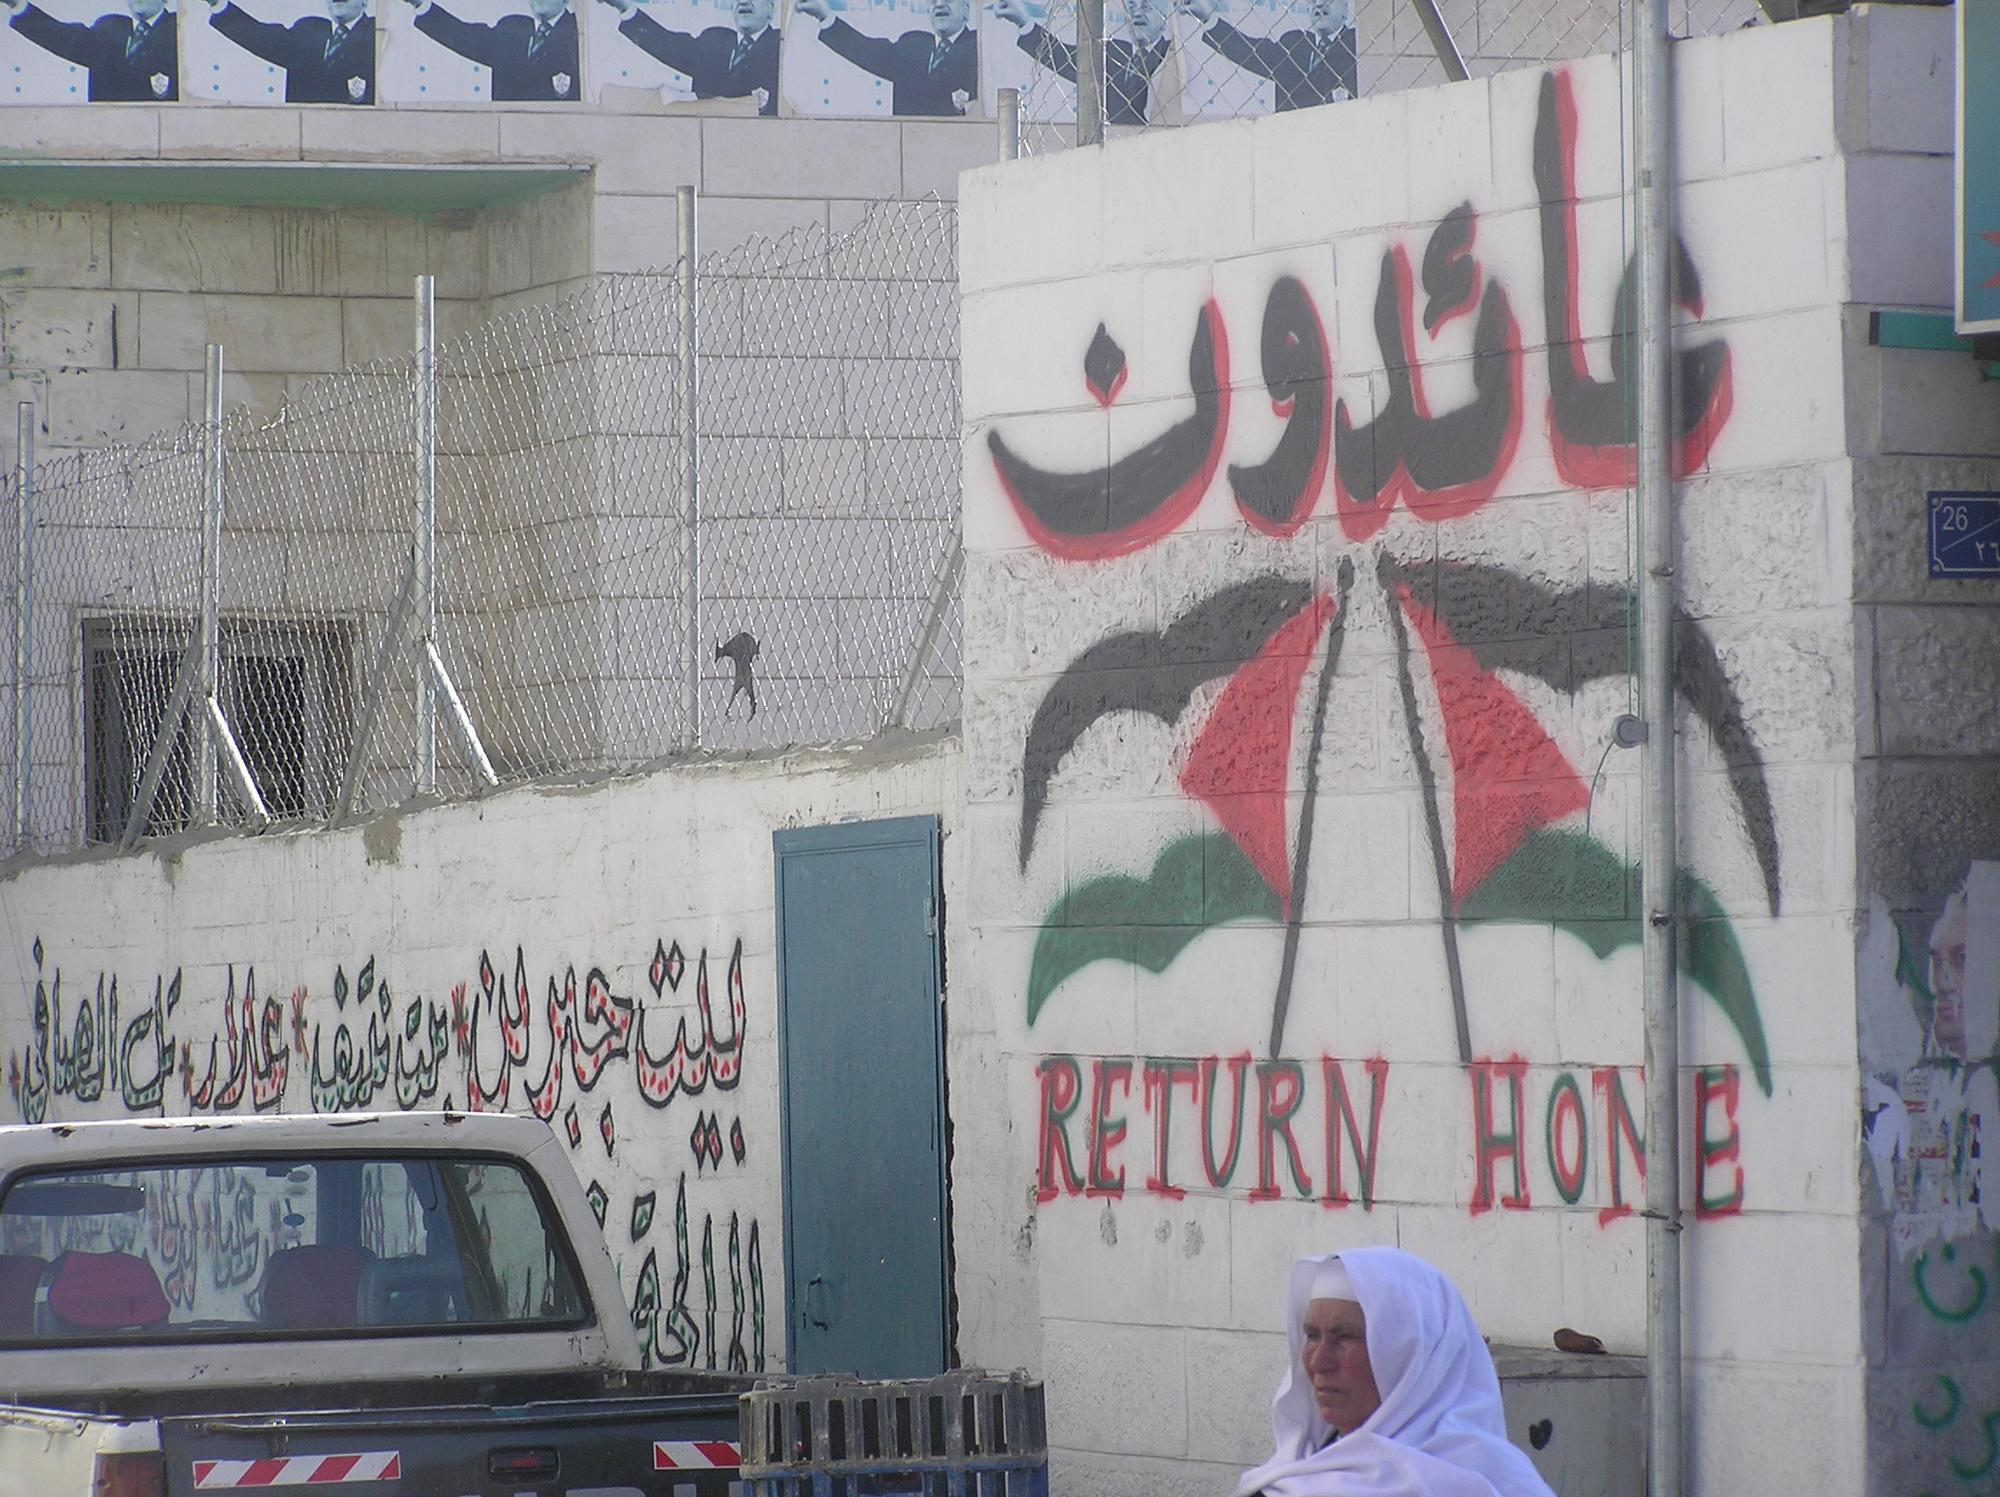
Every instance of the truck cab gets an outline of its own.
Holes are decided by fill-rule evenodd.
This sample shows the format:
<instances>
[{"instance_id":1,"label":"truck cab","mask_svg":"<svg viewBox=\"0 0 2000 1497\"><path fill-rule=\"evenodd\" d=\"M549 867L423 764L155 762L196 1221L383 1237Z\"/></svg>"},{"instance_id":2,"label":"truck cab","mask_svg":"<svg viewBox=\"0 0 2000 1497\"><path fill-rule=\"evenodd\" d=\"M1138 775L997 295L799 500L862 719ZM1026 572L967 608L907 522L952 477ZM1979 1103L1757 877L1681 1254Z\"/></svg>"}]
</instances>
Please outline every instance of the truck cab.
<instances>
[{"instance_id":1,"label":"truck cab","mask_svg":"<svg viewBox=\"0 0 2000 1497\"><path fill-rule=\"evenodd\" d=\"M314 1482L377 1492L662 1494L713 1485L734 1462L735 1385L727 1378L645 1372L633 1326L596 1221L555 1136L536 1119L505 1115L394 1114L97 1122L0 1129L0 1399L0 1495L174 1497L313 1462ZM708 1445L705 1477L675 1476L674 1453Z\"/></svg>"}]
</instances>

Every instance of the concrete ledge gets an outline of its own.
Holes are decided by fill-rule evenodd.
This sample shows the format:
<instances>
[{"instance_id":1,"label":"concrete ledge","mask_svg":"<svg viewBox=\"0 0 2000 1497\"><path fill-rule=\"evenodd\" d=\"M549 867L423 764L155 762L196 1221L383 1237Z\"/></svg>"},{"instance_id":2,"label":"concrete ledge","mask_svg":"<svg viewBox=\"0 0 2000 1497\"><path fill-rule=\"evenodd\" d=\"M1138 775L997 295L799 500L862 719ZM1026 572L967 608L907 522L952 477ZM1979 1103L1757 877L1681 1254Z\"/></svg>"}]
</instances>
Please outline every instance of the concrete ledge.
<instances>
[{"instance_id":1,"label":"concrete ledge","mask_svg":"<svg viewBox=\"0 0 2000 1497\"><path fill-rule=\"evenodd\" d=\"M211 160L182 162L105 163L73 160L0 162L0 200L49 204L92 202L287 207L383 206L403 211L434 212L486 207L539 195L587 178L588 168L573 166L517 166L494 163L478 166L333 165L317 163L227 162Z\"/></svg>"},{"instance_id":2,"label":"concrete ledge","mask_svg":"<svg viewBox=\"0 0 2000 1497\"><path fill-rule=\"evenodd\" d=\"M1496 1344L1490 1347L1496 1370L1503 1384L1540 1379L1645 1379L1646 1359L1642 1356L1607 1353L1601 1354L1568 1353L1549 1348Z\"/></svg>"}]
</instances>

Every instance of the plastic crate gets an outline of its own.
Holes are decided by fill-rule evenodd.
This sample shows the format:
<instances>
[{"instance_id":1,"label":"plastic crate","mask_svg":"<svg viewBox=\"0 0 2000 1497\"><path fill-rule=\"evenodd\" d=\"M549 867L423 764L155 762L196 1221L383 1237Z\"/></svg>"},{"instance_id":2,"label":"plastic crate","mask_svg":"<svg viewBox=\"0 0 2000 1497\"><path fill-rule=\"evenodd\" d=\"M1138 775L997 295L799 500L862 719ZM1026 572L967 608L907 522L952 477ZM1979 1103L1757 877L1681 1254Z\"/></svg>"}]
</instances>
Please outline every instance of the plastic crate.
<instances>
[{"instance_id":1,"label":"plastic crate","mask_svg":"<svg viewBox=\"0 0 2000 1497\"><path fill-rule=\"evenodd\" d=\"M741 1397L741 1479L751 1497L1047 1497L1047 1438L1042 1383L1025 1375L958 1371L923 1380L869 1381L851 1377L818 1376L763 1383Z\"/></svg>"}]
</instances>

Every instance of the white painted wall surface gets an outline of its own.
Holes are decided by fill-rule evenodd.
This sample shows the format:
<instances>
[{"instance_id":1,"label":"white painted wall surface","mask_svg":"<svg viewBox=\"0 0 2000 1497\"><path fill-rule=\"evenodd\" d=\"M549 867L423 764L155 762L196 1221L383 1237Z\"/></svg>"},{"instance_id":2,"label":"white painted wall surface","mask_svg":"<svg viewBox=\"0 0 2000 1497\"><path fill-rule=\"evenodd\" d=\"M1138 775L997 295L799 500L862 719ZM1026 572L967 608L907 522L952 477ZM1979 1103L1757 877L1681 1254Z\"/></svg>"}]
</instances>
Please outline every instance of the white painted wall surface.
<instances>
[{"instance_id":1,"label":"white painted wall surface","mask_svg":"<svg viewBox=\"0 0 2000 1497\"><path fill-rule=\"evenodd\" d=\"M527 789L327 833L184 843L152 854L22 870L0 890L12 955L0 976L0 1029L15 1116L47 1119L259 1110L305 1112L481 1105L537 1113L568 1141L579 1178L602 1191L607 1236L626 1295L643 1308L650 1265L658 1309L639 1328L656 1363L780 1370L784 1364L784 1267L772 840L774 829L943 811L951 870L960 757L949 742L886 752L723 763L583 786ZM650 1056L663 1075L682 1051L681 1083L650 1099L641 1089ZM502 1032L511 1018L525 1024L526 1056L509 1064ZM692 1265L682 1302L673 1297L680 1251ZM732 1016L732 972L741 974L742 1022ZM724 1086L715 1063L734 1057L737 1075Z\"/></svg>"},{"instance_id":2,"label":"white painted wall surface","mask_svg":"<svg viewBox=\"0 0 2000 1497\"><path fill-rule=\"evenodd\" d=\"M1589 377L1611 376L1613 307L1630 240L1618 65L1609 58L971 172L961 195L967 535L967 829L975 958L956 1001L990 1004L1008 1073L1011 1292L1037 1305L1064 1491L1212 1493L1266 1451L1283 1267L1298 1252L1393 1241L1450 1271L1493 1339L1543 1345L1559 1325L1644 1347L1644 1263L1635 1150L1610 1119L1614 1077L1639 1117L1643 1046L1632 906L1574 901L1549 832L1630 871L1639 855L1636 755L1606 747L1629 686L1616 668L1634 524L1620 463L1563 451L1551 380L1578 337ZM1695 269L1680 344L1728 363L1686 452L1680 502L1683 659L1709 659L1709 710L1683 692L1681 863L1703 885L1704 940L1730 933L1744 964L1732 998L1682 950L1689 1490L1900 1491L1915 1448L1864 1417L1880 1317L1856 1129L1856 760L1874 753L1857 579L1884 543L1860 521L1852 452L1987 452L2000 410L1964 360L1907 354L1956 404L1902 399L1851 304L1946 305L1934 250L1948 235L1939 125L1948 18L1894 8L1695 41L1677 47L1679 227ZM1231 472L1267 462L1318 392L1264 386L1267 297L1289 275L1309 294L1351 428L1366 428L1395 393L1375 314L1387 254L1406 255L1414 290L1407 322L1433 416L1474 399L1473 315L1425 325L1425 250L1458 204L1475 212L1478 288L1503 287L1517 331L1478 361L1520 384L1513 447L1406 488L1385 518L1317 477L1300 510L1256 517ZM992 440L1045 474L1100 471L1201 412L1190 386L1191 339L1205 301L1227 341L1227 423L1195 498L1107 540L1029 503L1034 475L1003 483ZM1348 593L1337 666L1307 624L1295 695L1273 662L1236 674L1270 632L1188 631L1220 589L1266 575L1302 600ZM1243 872L1227 832L1266 797L1264 909L1215 923L1217 876ZM1574 99L1573 171L1537 182L1537 128L1556 141L1563 89ZM1526 848L1508 919L1475 922L1498 856ZM1196 904L1155 861L1205 832ZM1574 336L1547 291L1568 241L1578 263ZM1373 1063L1382 1100L1371 1204L1360 1199ZM1291 912L1301 925L1282 1041L1271 1042ZM1275 746L1261 758L1244 726L1261 670ZM1202 1159L1203 1101L1224 1158L1233 1114L1243 1131L1234 1170ZM1470 1055L1456 1040L1446 934L1462 967ZM999 1332L968 1355L1005 1363L1030 1332ZM1120 350L1088 385L1084 361L1099 325ZM1417 438L1425 462L1453 455L1451 432ZM1360 1128L1328 1103L1337 1071ZM1288 1069L1303 1088L1287 1148ZM1905 476L1880 503L1919 508ZM1367 452L1343 430L1332 462ZM1236 1106L1230 1058L1250 1069Z\"/></svg>"}]
</instances>

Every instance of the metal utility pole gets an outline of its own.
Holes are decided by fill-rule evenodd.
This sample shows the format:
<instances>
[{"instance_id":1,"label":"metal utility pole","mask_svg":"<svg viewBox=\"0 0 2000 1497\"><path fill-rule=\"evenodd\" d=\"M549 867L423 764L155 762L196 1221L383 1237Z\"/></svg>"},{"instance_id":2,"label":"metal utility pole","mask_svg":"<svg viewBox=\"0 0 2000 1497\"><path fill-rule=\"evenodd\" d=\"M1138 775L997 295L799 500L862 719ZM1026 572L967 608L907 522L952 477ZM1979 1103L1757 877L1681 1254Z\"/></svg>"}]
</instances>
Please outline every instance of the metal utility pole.
<instances>
[{"instance_id":1,"label":"metal utility pole","mask_svg":"<svg viewBox=\"0 0 2000 1497\"><path fill-rule=\"evenodd\" d=\"M1646 733L1641 756L1644 827L1642 859L1642 954L1646 1043L1647 1335L1650 1497L1678 1497L1682 1490L1682 1291L1680 1189L1677 819L1673 617L1676 553L1671 462L1673 353L1670 296L1673 193L1667 0L1642 0L1635 11L1633 152L1638 292L1636 470L1640 544L1640 698Z\"/></svg>"},{"instance_id":2,"label":"metal utility pole","mask_svg":"<svg viewBox=\"0 0 2000 1497\"><path fill-rule=\"evenodd\" d=\"M1104 139L1103 81L1104 0L1078 0L1077 48L1077 145L1099 145Z\"/></svg>"},{"instance_id":3,"label":"metal utility pole","mask_svg":"<svg viewBox=\"0 0 2000 1497\"><path fill-rule=\"evenodd\" d=\"M203 702L216 702L220 688L220 634L219 630L220 566L224 495L222 438L223 382L223 348L219 343L206 346L203 451L203 525L200 548L198 694ZM217 757L215 740L205 721L196 735L196 792L198 821L211 825L217 818Z\"/></svg>"},{"instance_id":4,"label":"metal utility pole","mask_svg":"<svg viewBox=\"0 0 2000 1497\"><path fill-rule=\"evenodd\" d=\"M30 401L17 404L16 507L16 600L14 642L13 763L13 849L25 849L29 832L27 784L30 762L28 739L28 687L32 565L31 540L35 428L34 406Z\"/></svg>"},{"instance_id":5,"label":"metal utility pole","mask_svg":"<svg viewBox=\"0 0 2000 1497\"><path fill-rule=\"evenodd\" d=\"M436 636L436 481L437 383L435 333L435 277L425 274L415 278L416 311L414 416L415 488L414 544L416 561L416 603L419 610L419 640L430 647ZM420 667L417 680L416 739L417 769L414 788L421 794L435 794L437 783L436 734L436 684L431 671Z\"/></svg>"},{"instance_id":6,"label":"metal utility pole","mask_svg":"<svg viewBox=\"0 0 2000 1497\"><path fill-rule=\"evenodd\" d=\"M692 185L677 188L678 260L676 270L676 305L678 316L676 391L678 510L682 548L681 632L686 651L681 696L681 725L684 748L692 752L700 744L699 693L701 674L701 643L698 635L700 590L699 573L697 458L697 289L697 193Z\"/></svg>"}]
</instances>

